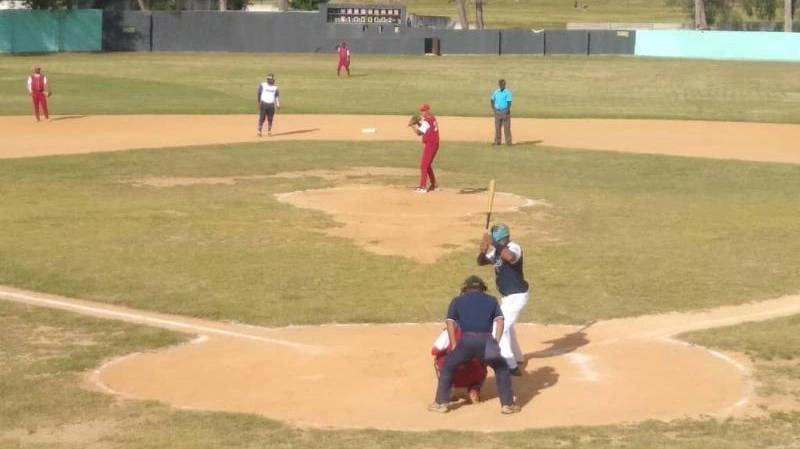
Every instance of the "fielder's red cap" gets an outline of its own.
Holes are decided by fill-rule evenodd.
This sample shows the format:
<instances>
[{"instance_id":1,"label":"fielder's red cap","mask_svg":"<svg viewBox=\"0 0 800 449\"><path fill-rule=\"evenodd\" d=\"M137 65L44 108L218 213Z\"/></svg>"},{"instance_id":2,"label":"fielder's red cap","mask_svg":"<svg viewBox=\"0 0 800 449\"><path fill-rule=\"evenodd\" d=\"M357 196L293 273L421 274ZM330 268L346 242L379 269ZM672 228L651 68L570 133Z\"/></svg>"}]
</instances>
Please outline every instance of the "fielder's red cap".
<instances>
[{"instance_id":1,"label":"fielder's red cap","mask_svg":"<svg viewBox=\"0 0 800 449\"><path fill-rule=\"evenodd\" d=\"M430 110L430 106L426 103L423 103L420 107L420 111L428 111Z\"/></svg>"}]
</instances>

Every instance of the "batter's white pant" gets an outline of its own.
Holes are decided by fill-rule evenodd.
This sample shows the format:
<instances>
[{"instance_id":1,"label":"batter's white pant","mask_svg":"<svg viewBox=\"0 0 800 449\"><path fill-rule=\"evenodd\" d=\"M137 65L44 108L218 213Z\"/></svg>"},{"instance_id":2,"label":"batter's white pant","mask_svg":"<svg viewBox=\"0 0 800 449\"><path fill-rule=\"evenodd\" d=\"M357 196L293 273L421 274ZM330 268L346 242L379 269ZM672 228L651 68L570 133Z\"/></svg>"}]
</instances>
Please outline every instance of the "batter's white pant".
<instances>
[{"instance_id":1,"label":"batter's white pant","mask_svg":"<svg viewBox=\"0 0 800 449\"><path fill-rule=\"evenodd\" d=\"M524 361L524 355L521 349L515 332L514 325L528 301L529 297L529 292L507 295L501 298L500 304L504 317L504 329L499 344L501 355L506 361L511 370L515 369L519 363Z\"/></svg>"}]
</instances>

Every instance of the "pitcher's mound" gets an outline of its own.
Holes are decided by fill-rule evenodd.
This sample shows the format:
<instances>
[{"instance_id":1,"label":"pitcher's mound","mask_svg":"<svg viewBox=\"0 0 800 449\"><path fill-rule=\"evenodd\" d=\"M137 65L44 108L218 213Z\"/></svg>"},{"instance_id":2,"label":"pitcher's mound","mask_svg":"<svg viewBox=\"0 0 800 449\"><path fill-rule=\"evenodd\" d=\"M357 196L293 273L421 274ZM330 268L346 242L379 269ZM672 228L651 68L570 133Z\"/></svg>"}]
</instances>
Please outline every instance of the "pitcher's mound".
<instances>
[{"instance_id":1,"label":"pitcher's mound","mask_svg":"<svg viewBox=\"0 0 800 449\"><path fill-rule=\"evenodd\" d=\"M369 251L384 255L400 255L430 264L449 251L465 248L476 248L485 226L486 213L488 209L488 192L480 189L442 189L427 193L416 193L409 187L362 184L350 184L336 187L279 194L278 199L298 207L320 210L331 214L341 226L325 230L328 235L352 239ZM510 193L496 192L493 211L497 214L512 212L542 203ZM512 234L522 234L530 231L518 225L512 220L511 224Z\"/></svg>"}]
</instances>

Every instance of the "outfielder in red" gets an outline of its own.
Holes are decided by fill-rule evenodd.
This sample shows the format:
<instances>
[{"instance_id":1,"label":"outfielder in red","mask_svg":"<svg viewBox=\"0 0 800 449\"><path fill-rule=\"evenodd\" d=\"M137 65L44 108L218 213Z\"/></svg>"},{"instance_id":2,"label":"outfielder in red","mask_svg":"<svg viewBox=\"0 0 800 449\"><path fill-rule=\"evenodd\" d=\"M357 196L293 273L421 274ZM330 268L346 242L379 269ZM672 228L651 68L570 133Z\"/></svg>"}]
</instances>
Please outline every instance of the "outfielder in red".
<instances>
[{"instance_id":1,"label":"outfielder in red","mask_svg":"<svg viewBox=\"0 0 800 449\"><path fill-rule=\"evenodd\" d=\"M338 52L339 59L337 69L337 76L340 76L340 71L342 67L344 67L348 76L350 76L350 68L349 70L350 63L350 59L351 53L344 42L340 43L336 48Z\"/></svg>"},{"instance_id":2,"label":"outfielder in red","mask_svg":"<svg viewBox=\"0 0 800 449\"><path fill-rule=\"evenodd\" d=\"M419 186L414 192L421 193L434 192L438 187L437 181L432 166L433 161L439 149L439 130L436 118L430 111L430 107L427 103L420 106L420 112L422 116L422 120L419 125L414 126L413 129L417 135L422 136L422 141L424 148L421 158L420 167L421 173ZM430 187L428 187L428 178L430 178Z\"/></svg>"},{"instance_id":3,"label":"outfielder in red","mask_svg":"<svg viewBox=\"0 0 800 449\"><path fill-rule=\"evenodd\" d=\"M453 378L453 388L467 389L469 402L476 403L480 401L480 394L481 388L487 376L487 366L477 358L473 358L459 366ZM434 366L437 377L445 361L447 356L450 352L450 345L447 330L444 330L434 343L431 352L434 357ZM462 330L456 327L456 342L460 341L462 334Z\"/></svg>"},{"instance_id":4,"label":"outfielder in red","mask_svg":"<svg viewBox=\"0 0 800 449\"><path fill-rule=\"evenodd\" d=\"M33 74L28 77L27 82L28 91L31 95L33 103L35 117L37 121L40 121L40 106L44 115L45 119L49 120L49 115L47 103L47 99L52 93L47 77L41 73L41 66L37 64L33 66Z\"/></svg>"}]
</instances>

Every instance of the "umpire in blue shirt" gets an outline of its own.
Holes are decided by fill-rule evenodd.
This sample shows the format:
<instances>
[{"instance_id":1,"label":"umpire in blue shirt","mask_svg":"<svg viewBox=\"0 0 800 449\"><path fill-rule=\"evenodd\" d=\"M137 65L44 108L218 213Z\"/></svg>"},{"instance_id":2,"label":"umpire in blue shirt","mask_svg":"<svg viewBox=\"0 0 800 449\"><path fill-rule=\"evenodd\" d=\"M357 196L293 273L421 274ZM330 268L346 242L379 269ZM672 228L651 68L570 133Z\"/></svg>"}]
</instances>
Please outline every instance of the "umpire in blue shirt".
<instances>
[{"instance_id":1,"label":"umpire in blue shirt","mask_svg":"<svg viewBox=\"0 0 800 449\"><path fill-rule=\"evenodd\" d=\"M499 88L492 93L490 101L494 114L495 124L495 130L494 145L501 145L501 127L504 133L507 145L512 145L511 124L511 115L512 93L506 86L506 81L501 78L498 82Z\"/></svg>"},{"instance_id":2,"label":"umpire in blue shirt","mask_svg":"<svg viewBox=\"0 0 800 449\"><path fill-rule=\"evenodd\" d=\"M428 410L443 413L449 412L448 404L450 400L453 376L460 365L475 357L492 367L495 373L497 389L501 404L501 413L510 414L519 412L521 408L514 403L509 366L500 353L498 342L502 335L504 318L496 298L486 293L487 287L482 278L472 275L464 281L461 291L461 295L452 299L448 308L446 324L451 346L451 352L447 357L439 375L435 402L428 406ZM463 332L461 339L456 345L455 330L456 321ZM495 339L492 333L495 323L497 328Z\"/></svg>"}]
</instances>

